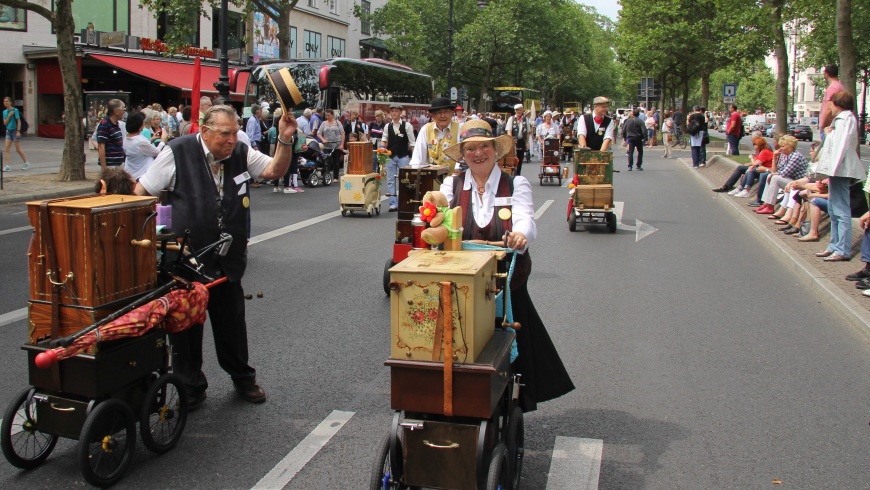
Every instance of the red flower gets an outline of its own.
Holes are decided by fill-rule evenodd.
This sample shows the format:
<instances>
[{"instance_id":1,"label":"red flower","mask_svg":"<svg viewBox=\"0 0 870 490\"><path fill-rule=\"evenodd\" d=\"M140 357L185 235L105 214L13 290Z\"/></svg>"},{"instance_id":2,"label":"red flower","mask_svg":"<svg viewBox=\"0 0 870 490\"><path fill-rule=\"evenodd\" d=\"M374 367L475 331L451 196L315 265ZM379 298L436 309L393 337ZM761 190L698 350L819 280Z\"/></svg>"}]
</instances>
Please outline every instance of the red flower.
<instances>
[{"instance_id":1,"label":"red flower","mask_svg":"<svg viewBox=\"0 0 870 490\"><path fill-rule=\"evenodd\" d=\"M414 312L413 317L414 321L418 323L422 323L424 321L425 317L424 313L421 311L418 311Z\"/></svg>"},{"instance_id":2,"label":"red flower","mask_svg":"<svg viewBox=\"0 0 870 490\"><path fill-rule=\"evenodd\" d=\"M438 212L436 206L431 202L427 202L422 205L419 209L421 215L421 219L425 222L430 223L437 213Z\"/></svg>"},{"instance_id":3,"label":"red flower","mask_svg":"<svg viewBox=\"0 0 870 490\"><path fill-rule=\"evenodd\" d=\"M375 177L376 180L381 180L382 178L383 177L379 174L378 173Z\"/></svg>"},{"instance_id":4,"label":"red flower","mask_svg":"<svg viewBox=\"0 0 870 490\"><path fill-rule=\"evenodd\" d=\"M436 309L432 309L429 311L429 315L428 315L430 320L437 320L438 315L438 311Z\"/></svg>"}]
</instances>

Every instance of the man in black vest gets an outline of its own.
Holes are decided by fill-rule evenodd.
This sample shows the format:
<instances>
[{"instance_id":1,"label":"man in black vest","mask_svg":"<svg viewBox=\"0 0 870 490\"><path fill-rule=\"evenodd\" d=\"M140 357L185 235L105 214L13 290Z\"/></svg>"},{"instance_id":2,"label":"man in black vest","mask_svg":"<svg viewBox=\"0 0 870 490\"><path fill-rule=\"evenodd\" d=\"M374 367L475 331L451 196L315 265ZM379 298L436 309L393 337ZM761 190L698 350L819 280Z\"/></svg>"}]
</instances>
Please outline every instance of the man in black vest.
<instances>
[{"instance_id":1,"label":"man in black vest","mask_svg":"<svg viewBox=\"0 0 870 490\"><path fill-rule=\"evenodd\" d=\"M135 194L158 196L163 188L169 191L172 214L173 231L190 230L191 249L198 249L217 241L222 233L229 233L233 239L225 257L209 254L203 259L203 273L213 277L225 276L228 281L210 289L208 309L218 362L231 377L235 388L242 398L252 403L263 403L267 397L256 381L256 370L248 364L248 352L244 297L241 281L246 267L248 209L250 205L250 187L258 178L277 179L285 174L291 162L292 153L291 142L298 126L292 113L285 113L279 122L278 143L274 157L270 157L237 141L239 128L234 108L223 105L215 105L206 111L199 133L180 137L170 142L141 178L135 189ZM189 392L191 410L195 410L205 400L208 384L202 369L202 348L203 326L199 325L171 337L174 353L173 368L184 380Z\"/></svg>"},{"instance_id":2,"label":"man in black vest","mask_svg":"<svg viewBox=\"0 0 870 490\"><path fill-rule=\"evenodd\" d=\"M631 116L625 123L623 129L623 136L628 143L629 147L627 154L628 158L628 170L631 171L634 163L633 157L635 148L638 153L637 167L640 172L642 170L643 158L643 144L645 128L644 123L639 119L640 109L634 108Z\"/></svg>"},{"instance_id":3,"label":"man in black vest","mask_svg":"<svg viewBox=\"0 0 870 490\"><path fill-rule=\"evenodd\" d=\"M530 121L524 115L524 107L521 103L514 106L515 114L508 119L505 125L505 132L514 138L518 163L515 171L515 175L520 175L522 164L524 159L530 163L530 153L527 148L527 142L530 132Z\"/></svg>"},{"instance_id":4,"label":"man in black vest","mask_svg":"<svg viewBox=\"0 0 870 490\"><path fill-rule=\"evenodd\" d=\"M388 149L391 153L387 166L387 192L389 196L389 212L397 211L398 207L397 187L398 169L409 165L411 152L415 144L415 137L413 128L411 124L401 119L403 107L399 104L390 104L390 111L391 120L384 129L380 147Z\"/></svg>"},{"instance_id":5,"label":"man in black vest","mask_svg":"<svg viewBox=\"0 0 870 490\"><path fill-rule=\"evenodd\" d=\"M578 118L577 127L578 142L580 148L587 148L598 151L609 151L610 147L614 140L615 123L612 119L606 115L609 107L610 100L602 95L593 99L593 113L584 115Z\"/></svg>"}]
</instances>

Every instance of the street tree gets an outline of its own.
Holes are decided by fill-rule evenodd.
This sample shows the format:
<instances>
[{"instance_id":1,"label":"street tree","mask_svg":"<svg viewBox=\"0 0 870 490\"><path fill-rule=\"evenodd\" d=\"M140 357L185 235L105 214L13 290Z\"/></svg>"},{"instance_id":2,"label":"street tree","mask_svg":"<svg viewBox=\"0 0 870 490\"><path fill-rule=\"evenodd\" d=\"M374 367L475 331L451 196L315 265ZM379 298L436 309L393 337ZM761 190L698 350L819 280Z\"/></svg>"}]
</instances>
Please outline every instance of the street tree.
<instances>
[{"instance_id":1,"label":"street tree","mask_svg":"<svg viewBox=\"0 0 870 490\"><path fill-rule=\"evenodd\" d=\"M72 0L53 0L54 11L36 2L20 0L0 0L0 4L33 12L47 19L50 23L56 35L59 67L61 72L64 94L65 136L64 147L59 175L60 181L76 181L85 179L85 155L83 146L84 136L82 121L83 115L82 88L75 55L74 36L75 25L72 14Z\"/></svg>"}]
</instances>

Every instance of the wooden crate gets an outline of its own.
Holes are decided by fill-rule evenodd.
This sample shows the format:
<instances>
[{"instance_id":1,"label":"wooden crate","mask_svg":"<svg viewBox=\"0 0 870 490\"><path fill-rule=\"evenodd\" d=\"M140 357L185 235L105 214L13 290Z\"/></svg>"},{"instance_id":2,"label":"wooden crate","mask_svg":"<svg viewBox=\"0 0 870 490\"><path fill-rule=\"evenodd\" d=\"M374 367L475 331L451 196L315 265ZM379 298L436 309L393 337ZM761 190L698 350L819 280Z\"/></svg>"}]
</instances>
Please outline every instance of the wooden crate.
<instances>
[{"instance_id":1,"label":"wooden crate","mask_svg":"<svg viewBox=\"0 0 870 490\"><path fill-rule=\"evenodd\" d=\"M453 411L455 416L475 417L485 419L490 417L495 410L507 385L510 374L510 349L516 334L498 328L473 364L453 364ZM434 414L443 414L444 403L443 362L438 362L395 359L389 359L384 363L391 369L391 409Z\"/></svg>"},{"instance_id":2,"label":"wooden crate","mask_svg":"<svg viewBox=\"0 0 870 490\"><path fill-rule=\"evenodd\" d=\"M389 270L391 281L398 282L398 289L391 291L391 358L429 361L443 359L442 345L434 346L440 295L440 281L450 281L455 282L453 310L453 352L458 363L474 363L493 333L495 325L495 299L491 291L495 289L495 276L498 258L502 252L480 251L466 251L450 252L434 250L414 250L406 259Z\"/></svg>"},{"instance_id":3,"label":"wooden crate","mask_svg":"<svg viewBox=\"0 0 870 490\"><path fill-rule=\"evenodd\" d=\"M613 206L613 186L609 184L601 184L597 185L579 185L574 188L574 204L576 207L590 209L611 209Z\"/></svg>"},{"instance_id":4,"label":"wooden crate","mask_svg":"<svg viewBox=\"0 0 870 490\"><path fill-rule=\"evenodd\" d=\"M574 152L575 168L575 173L578 177L579 184L588 185L609 184L613 184L613 153L609 151L605 152L588 150L578 150Z\"/></svg>"},{"instance_id":5,"label":"wooden crate","mask_svg":"<svg viewBox=\"0 0 870 490\"><path fill-rule=\"evenodd\" d=\"M348 142L349 152L348 159L347 174L352 174L357 175L370 173L374 170L373 163L373 146L371 142Z\"/></svg>"},{"instance_id":6,"label":"wooden crate","mask_svg":"<svg viewBox=\"0 0 870 490\"><path fill-rule=\"evenodd\" d=\"M67 305L60 305L59 310L59 316L60 336L70 335L108 316L121 307L114 309L102 308L98 309L92 308L77 308ZM51 337L51 317L52 307L50 302L37 302L29 301L28 306L28 342L34 344ZM96 351L92 349L88 352L92 353Z\"/></svg>"}]
</instances>

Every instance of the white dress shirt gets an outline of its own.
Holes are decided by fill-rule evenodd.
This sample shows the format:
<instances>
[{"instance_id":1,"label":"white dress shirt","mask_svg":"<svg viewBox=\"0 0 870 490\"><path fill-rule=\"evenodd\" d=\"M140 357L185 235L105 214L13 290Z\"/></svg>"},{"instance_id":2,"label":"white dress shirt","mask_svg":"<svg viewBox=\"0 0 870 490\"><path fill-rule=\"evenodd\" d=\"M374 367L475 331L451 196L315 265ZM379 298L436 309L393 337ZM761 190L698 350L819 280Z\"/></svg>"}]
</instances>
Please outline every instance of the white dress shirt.
<instances>
[{"instance_id":1,"label":"white dress shirt","mask_svg":"<svg viewBox=\"0 0 870 490\"><path fill-rule=\"evenodd\" d=\"M526 237L527 245L521 252L525 252L534 241L537 235L532 191L529 181L524 176L514 176L514 190L512 198L511 212L512 230L521 233ZM493 218L496 195L502 171L495 165L485 185L485 190L482 196L477 191L472 191L470 198L473 216L478 227L486 227ZM450 203L453 199L453 180L457 176L451 176L444 179L440 189ZM463 190L471 190L474 180L469 170L463 186Z\"/></svg>"},{"instance_id":2,"label":"white dress shirt","mask_svg":"<svg viewBox=\"0 0 870 490\"><path fill-rule=\"evenodd\" d=\"M123 145L126 156L125 159L124 168L134 179L138 179L143 176L165 145L165 142L161 141L157 146L152 145L149 140L139 134L135 136L126 136L123 141Z\"/></svg>"}]
</instances>

